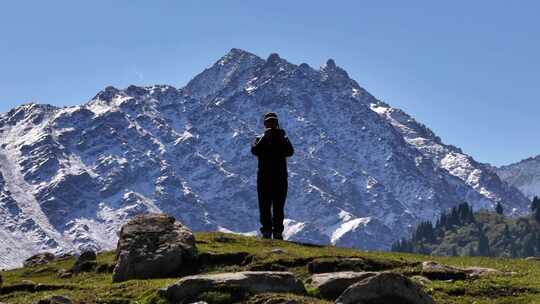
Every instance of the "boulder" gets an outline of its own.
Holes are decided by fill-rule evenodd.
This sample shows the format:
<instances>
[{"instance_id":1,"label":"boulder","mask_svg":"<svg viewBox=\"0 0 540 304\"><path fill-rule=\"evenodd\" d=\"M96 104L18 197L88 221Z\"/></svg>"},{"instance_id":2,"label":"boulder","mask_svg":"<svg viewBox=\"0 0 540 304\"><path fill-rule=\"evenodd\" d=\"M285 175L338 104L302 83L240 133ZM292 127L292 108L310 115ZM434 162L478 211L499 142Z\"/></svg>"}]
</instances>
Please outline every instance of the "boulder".
<instances>
[{"instance_id":1,"label":"boulder","mask_svg":"<svg viewBox=\"0 0 540 304\"><path fill-rule=\"evenodd\" d=\"M317 289L322 297L328 299L335 299L340 296L343 292L345 290L350 286L369 277L376 275L378 273L372 272L337 272L333 273L325 273L312 275L308 280L308 283L313 287Z\"/></svg>"},{"instance_id":2,"label":"boulder","mask_svg":"<svg viewBox=\"0 0 540 304\"><path fill-rule=\"evenodd\" d=\"M142 279L152 278L171 277L190 272L194 269L197 252L195 245L195 238L191 230L170 216L162 214L147 214L137 216L121 227L116 255L116 263L113 273L113 281L117 282L135 278Z\"/></svg>"},{"instance_id":3,"label":"boulder","mask_svg":"<svg viewBox=\"0 0 540 304\"><path fill-rule=\"evenodd\" d=\"M433 304L435 303L431 297L422 290L420 286L416 284L406 277L400 274L389 272L383 272L372 276L352 285L345 290L335 302L337 304L359 304L382 303L417 304Z\"/></svg>"},{"instance_id":4,"label":"boulder","mask_svg":"<svg viewBox=\"0 0 540 304\"><path fill-rule=\"evenodd\" d=\"M174 303L186 300L197 300L197 296L203 293L213 291L230 291L239 294L279 293L290 293L303 294L306 292L302 282L289 272L262 272L247 271L243 272L237 272L203 275L197 275L185 277L176 283L166 288L165 295L170 301Z\"/></svg>"},{"instance_id":5,"label":"boulder","mask_svg":"<svg viewBox=\"0 0 540 304\"><path fill-rule=\"evenodd\" d=\"M26 267L32 267L34 266L47 264L55 260L55 255L51 253L47 252L43 253L40 253L32 256L28 258L23 262L23 266Z\"/></svg>"},{"instance_id":6,"label":"boulder","mask_svg":"<svg viewBox=\"0 0 540 304\"><path fill-rule=\"evenodd\" d=\"M56 295L37 301L36 304L73 304L72 300L68 298L63 296L58 296Z\"/></svg>"},{"instance_id":7,"label":"boulder","mask_svg":"<svg viewBox=\"0 0 540 304\"><path fill-rule=\"evenodd\" d=\"M69 272L76 273L92 271L96 268L97 264L96 260L97 256L95 252L91 250L87 250L89 251L85 251L78 256L75 262L75 263Z\"/></svg>"}]
</instances>

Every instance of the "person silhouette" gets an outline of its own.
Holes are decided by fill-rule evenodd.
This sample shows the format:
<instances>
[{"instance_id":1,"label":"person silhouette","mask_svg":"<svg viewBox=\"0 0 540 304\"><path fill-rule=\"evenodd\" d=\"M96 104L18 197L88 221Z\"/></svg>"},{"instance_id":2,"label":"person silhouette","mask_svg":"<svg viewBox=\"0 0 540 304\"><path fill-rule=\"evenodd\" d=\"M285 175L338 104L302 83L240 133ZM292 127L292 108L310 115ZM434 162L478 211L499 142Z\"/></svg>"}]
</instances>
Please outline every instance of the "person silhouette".
<instances>
[{"instance_id":1,"label":"person silhouette","mask_svg":"<svg viewBox=\"0 0 540 304\"><path fill-rule=\"evenodd\" d=\"M284 228L283 224L284 218L284 207L287 195L288 184L287 157L291 157L294 153L293 147L284 130L280 128L277 114L273 112L269 112L264 115L264 122L265 130L263 135L257 137L251 147L251 151L258 159L257 186L259 209L261 226L260 230L263 238L269 239L273 236L274 239L283 239L282 235Z\"/></svg>"}]
</instances>

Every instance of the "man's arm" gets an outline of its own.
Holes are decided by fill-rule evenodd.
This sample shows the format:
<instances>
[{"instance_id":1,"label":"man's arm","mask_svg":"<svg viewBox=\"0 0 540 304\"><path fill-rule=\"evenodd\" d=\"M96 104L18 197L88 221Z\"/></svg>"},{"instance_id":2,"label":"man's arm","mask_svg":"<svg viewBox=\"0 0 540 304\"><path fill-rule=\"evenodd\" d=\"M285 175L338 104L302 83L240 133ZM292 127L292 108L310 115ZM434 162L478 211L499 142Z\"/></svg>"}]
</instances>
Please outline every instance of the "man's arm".
<instances>
[{"instance_id":1,"label":"man's arm","mask_svg":"<svg viewBox=\"0 0 540 304\"><path fill-rule=\"evenodd\" d=\"M252 154L256 156L260 156L263 150L264 141L263 140L264 136L259 136L261 137L256 137L255 142L252 144L251 149Z\"/></svg>"},{"instance_id":2,"label":"man's arm","mask_svg":"<svg viewBox=\"0 0 540 304\"><path fill-rule=\"evenodd\" d=\"M286 157L291 157L294 153L294 149L289 139L285 135L284 140L284 150L283 150L285 158Z\"/></svg>"}]
</instances>

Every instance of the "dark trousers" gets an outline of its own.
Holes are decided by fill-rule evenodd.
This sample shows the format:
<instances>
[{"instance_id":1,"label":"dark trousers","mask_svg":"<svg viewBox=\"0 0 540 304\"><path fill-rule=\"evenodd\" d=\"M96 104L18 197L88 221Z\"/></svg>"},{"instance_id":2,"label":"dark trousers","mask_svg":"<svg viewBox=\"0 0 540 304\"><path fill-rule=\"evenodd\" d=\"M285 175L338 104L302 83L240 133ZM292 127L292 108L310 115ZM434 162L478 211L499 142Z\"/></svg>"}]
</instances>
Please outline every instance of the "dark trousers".
<instances>
[{"instance_id":1,"label":"dark trousers","mask_svg":"<svg viewBox=\"0 0 540 304\"><path fill-rule=\"evenodd\" d=\"M274 176L266 176L259 174L257 180L258 202L259 200L260 221L262 226L260 230L263 233L268 233L281 234L284 229L283 223L284 219L284 207L287 194L288 182L286 177L277 178Z\"/></svg>"}]
</instances>

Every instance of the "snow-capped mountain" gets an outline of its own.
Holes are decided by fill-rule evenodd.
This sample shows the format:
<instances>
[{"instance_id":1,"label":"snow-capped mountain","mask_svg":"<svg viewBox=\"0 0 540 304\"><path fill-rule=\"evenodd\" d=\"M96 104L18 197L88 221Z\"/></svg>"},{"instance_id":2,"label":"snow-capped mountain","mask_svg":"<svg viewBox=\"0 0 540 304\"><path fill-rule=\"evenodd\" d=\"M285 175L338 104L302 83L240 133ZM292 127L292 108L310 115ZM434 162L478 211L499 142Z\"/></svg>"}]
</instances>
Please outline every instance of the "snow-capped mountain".
<instances>
[{"instance_id":1,"label":"snow-capped mountain","mask_svg":"<svg viewBox=\"0 0 540 304\"><path fill-rule=\"evenodd\" d=\"M528 200L516 189L501 181L486 165L478 163L455 147L446 145L428 129L403 112L378 100L362 88L331 60L317 70L305 64L294 65L274 54L265 60L245 51L233 49L181 89L163 85L144 87L131 86L123 90L107 87L84 105L60 108L28 103L0 116L0 233L3 241L0 245L0 267L15 266L32 253L45 250L56 252L75 251L85 248L106 249L115 247L117 227L134 215L143 212L165 212L173 215L195 230L216 230L255 234L259 227L256 188L256 159L250 153L250 144L262 130L262 114L275 111L295 148L295 155L289 159L289 192L286 208L286 239L370 249L387 249L393 241L408 234L419 221L431 220L444 210L464 201L471 203L476 208L491 208L499 201L515 212L525 212Z\"/></svg>"},{"instance_id":2,"label":"snow-capped mountain","mask_svg":"<svg viewBox=\"0 0 540 304\"><path fill-rule=\"evenodd\" d=\"M540 196L540 154L539 156L528 158L517 163L500 167L495 169L500 178L518 189L531 200L536 196Z\"/></svg>"}]
</instances>

